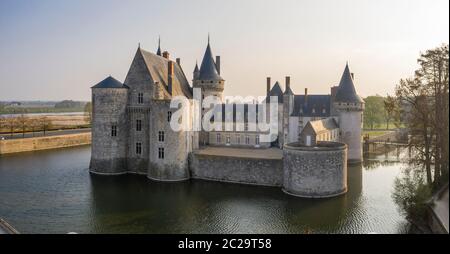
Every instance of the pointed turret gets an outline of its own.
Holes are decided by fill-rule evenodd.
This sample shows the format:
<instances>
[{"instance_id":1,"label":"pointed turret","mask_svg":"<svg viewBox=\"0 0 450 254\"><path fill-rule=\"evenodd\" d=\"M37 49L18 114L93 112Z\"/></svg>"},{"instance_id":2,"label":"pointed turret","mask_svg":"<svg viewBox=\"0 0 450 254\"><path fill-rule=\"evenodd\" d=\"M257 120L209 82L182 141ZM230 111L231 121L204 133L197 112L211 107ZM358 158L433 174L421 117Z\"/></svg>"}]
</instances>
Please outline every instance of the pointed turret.
<instances>
[{"instance_id":1,"label":"pointed turret","mask_svg":"<svg viewBox=\"0 0 450 254\"><path fill-rule=\"evenodd\" d=\"M162 55L161 51L160 42L160 38L159 36L158 43L158 48L156 54L156 55L161 56Z\"/></svg>"},{"instance_id":2,"label":"pointed turret","mask_svg":"<svg viewBox=\"0 0 450 254\"><path fill-rule=\"evenodd\" d=\"M357 95L353 81L352 73L351 73L347 64L343 73L334 98L332 111L334 111L339 123L340 134L339 138L340 142L347 144L348 148L347 160L351 162L360 162L362 159L362 128L364 105L364 101Z\"/></svg>"},{"instance_id":3,"label":"pointed turret","mask_svg":"<svg viewBox=\"0 0 450 254\"><path fill-rule=\"evenodd\" d=\"M200 72L198 66L198 64L197 61L193 72L193 79L196 80L199 78L199 74Z\"/></svg>"},{"instance_id":4,"label":"pointed turret","mask_svg":"<svg viewBox=\"0 0 450 254\"><path fill-rule=\"evenodd\" d=\"M357 94L355 88L352 75L349 69L348 63L347 63L339 84L335 99L336 102L353 103L362 103L363 101Z\"/></svg>"},{"instance_id":5,"label":"pointed turret","mask_svg":"<svg viewBox=\"0 0 450 254\"><path fill-rule=\"evenodd\" d=\"M278 81L276 81L269 93L268 95L268 99L267 97L266 102L270 102L270 97L274 96L277 97L278 97L278 103L283 103L283 92L280 85Z\"/></svg>"},{"instance_id":6,"label":"pointed turret","mask_svg":"<svg viewBox=\"0 0 450 254\"><path fill-rule=\"evenodd\" d=\"M215 62L213 56L209 41L209 35L208 38L208 44L201 64L199 76L199 80L219 81L223 80L221 76L220 76Z\"/></svg>"}]
</instances>

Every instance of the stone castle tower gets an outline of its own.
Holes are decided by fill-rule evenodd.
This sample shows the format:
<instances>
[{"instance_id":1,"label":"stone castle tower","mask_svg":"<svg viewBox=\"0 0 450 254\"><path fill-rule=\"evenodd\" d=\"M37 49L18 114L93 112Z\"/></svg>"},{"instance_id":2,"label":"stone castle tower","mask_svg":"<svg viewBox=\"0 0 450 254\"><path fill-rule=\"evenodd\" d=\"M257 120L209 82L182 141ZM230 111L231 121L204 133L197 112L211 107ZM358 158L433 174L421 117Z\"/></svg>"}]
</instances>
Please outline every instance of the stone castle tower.
<instances>
[{"instance_id":1,"label":"stone castle tower","mask_svg":"<svg viewBox=\"0 0 450 254\"><path fill-rule=\"evenodd\" d=\"M127 172L126 166L127 150L123 144L127 141L127 120L126 108L128 97L128 87L117 80L110 76L96 85L92 87L92 126L96 126L92 130L92 140L97 142L92 142L92 155L90 164L90 168L95 168L99 174L122 174Z\"/></svg>"},{"instance_id":2,"label":"stone castle tower","mask_svg":"<svg viewBox=\"0 0 450 254\"><path fill-rule=\"evenodd\" d=\"M208 43L201 65L199 70L197 64L194 73L193 88L202 88L202 94L204 97L211 96L216 96L223 100L224 83L225 81L220 75L220 56L216 56L215 62L210 45L209 38L208 39Z\"/></svg>"},{"instance_id":3,"label":"stone castle tower","mask_svg":"<svg viewBox=\"0 0 450 254\"><path fill-rule=\"evenodd\" d=\"M220 75L220 56L216 56L216 60L214 62L214 57L210 46L209 37L207 47L199 70L197 63L193 73L193 88L201 88L202 97L200 99L200 104L201 106L204 98L210 96L214 96L218 97L221 103L223 103L223 97L224 85L225 81ZM209 143L209 133L202 130L200 133L200 144L205 145ZM205 110L201 110L201 116L203 119L204 111Z\"/></svg>"},{"instance_id":4,"label":"stone castle tower","mask_svg":"<svg viewBox=\"0 0 450 254\"><path fill-rule=\"evenodd\" d=\"M159 46L156 54L144 50L139 47L135 55L123 84L111 77L104 80L92 87L93 117L92 152L90 167L90 171L97 174L114 174L133 173L147 175L148 178L159 181L175 181L189 179L188 164L188 156L198 143L197 134L191 131L173 131L170 125L171 115L176 109L170 109L170 101L173 96L183 96L192 100L192 92L189 84L180 65L181 59L171 60L167 51L162 52Z\"/></svg>"},{"instance_id":5,"label":"stone castle tower","mask_svg":"<svg viewBox=\"0 0 450 254\"><path fill-rule=\"evenodd\" d=\"M363 119L364 101L357 95L353 81L354 79L353 74L351 73L347 63L335 95L333 99L333 110L339 124L340 132L340 141L348 145L348 160L351 162L358 162L362 161L362 129Z\"/></svg>"}]
</instances>

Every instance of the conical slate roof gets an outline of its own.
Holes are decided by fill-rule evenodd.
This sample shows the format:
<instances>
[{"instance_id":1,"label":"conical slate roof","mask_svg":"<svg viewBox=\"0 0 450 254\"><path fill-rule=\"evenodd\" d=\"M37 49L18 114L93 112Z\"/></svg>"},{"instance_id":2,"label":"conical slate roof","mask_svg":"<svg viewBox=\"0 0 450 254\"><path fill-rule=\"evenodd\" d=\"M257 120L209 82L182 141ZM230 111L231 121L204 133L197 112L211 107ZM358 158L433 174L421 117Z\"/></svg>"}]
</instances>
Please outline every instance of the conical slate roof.
<instances>
[{"instance_id":1,"label":"conical slate roof","mask_svg":"<svg viewBox=\"0 0 450 254\"><path fill-rule=\"evenodd\" d=\"M361 103L364 101L357 95L351 74L349 69L348 64L347 64L344 71L340 81L338 89L336 93L335 101L337 102L354 103Z\"/></svg>"},{"instance_id":2,"label":"conical slate roof","mask_svg":"<svg viewBox=\"0 0 450 254\"><path fill-rule=\"evenodd\" d=\"M156 55L161 56L162 55L161 52L160 43L160 39L159 37L158 44L158 48L156 54Z\"/></svg>"},{"instance_id":3,"label":"conical slate roof","mask_svg":"<svg viewBox=\"0 0 450 254\"><path fill-rule=\"evenodd\" d=\"M199 72L198 64L196 63L194 70L194 73Z\"/></svg>"},{"instance_id":4,"label":"conical slate roof","mask_svg":"<svg viewBox=\"0 0 450 254\"><path fill-rule=\"evenodd\" d=\"M215 62L214 61L213 56L209 42L208 43L208 44L201 64L199 76L198 80L209 80L218 81L223 80L218 73Z\"/></svg>"},{"instance_id":5,"label":"conical slate roof","mask_svg":"<svg viewBox=\"0 0 450 254\"><path fill-rule=\"evenodd\" d=\"M266 100L268 102L270 102L270 97L273 96L278 97L278 103L282 103L283 101L283 92L280 85L279 84L278 80L274 85L270 91Z\"/></svg>"},{"instance_id":6,"label":"conical slate roof","mask_svg":"<svg viewBox=\"0 0 450 254\"><path fill-rule=\"evenodd\" d=\"M110 76L108 77L91 88L126 88L121 82Z\"/></svg>"}]
</instances>

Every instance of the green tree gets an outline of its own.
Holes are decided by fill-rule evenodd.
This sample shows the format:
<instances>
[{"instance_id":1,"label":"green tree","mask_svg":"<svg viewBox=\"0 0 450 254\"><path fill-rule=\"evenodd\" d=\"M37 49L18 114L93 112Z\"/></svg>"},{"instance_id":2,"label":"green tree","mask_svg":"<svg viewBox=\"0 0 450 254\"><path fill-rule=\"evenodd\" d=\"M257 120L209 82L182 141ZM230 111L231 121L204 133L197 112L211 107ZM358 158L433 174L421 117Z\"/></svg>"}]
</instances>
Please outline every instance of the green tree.
<instances>
[{"instance_id":1,"label":"green tree","mask_svg":"<svg viewBox=\"0 0 450 254\"><path fill-rule=\"evenodd\" d=\"M432 193L449 180L448 175L448 165L449 127L448 123L449 103L449 81L448 77L449 65L449 56L448 45L443 45L434 49L428 50L420 55L418 60L419 68L415 73L414 77L400 80L396 88L397 107L401 109L402 120L409 132L412 155L410 159L410 171L397 180L395 187L394 199L409 216L423 218L426 201L431 197Z\"/></svg>"},{"instance_id":2,"label":"green tree","mask_svg":"<svg viewBox=\"0 0 450 254\"><path fill-rule=\"evenodd\" d=\"M381 124L383 120L384 116L384 109L383 111L384 105L384 98L378 95L374 96L369 96L364 99L365 104L364 117L364 128L373 130L375 126Z\"/></svg>"},{"instance_id":3,"label":"green tree","mask_svg":"<svg viewBox=\"0 0 450 254\"><path fill-rule=\"evenodd\" d=\"M399 119L399 114L398 103L395 97L389 95L385 98L384 103L384 108L385 112L384 116L385 116L386 128L388 131L391 121L395 121Z\"/></svg>"}]
</instances>

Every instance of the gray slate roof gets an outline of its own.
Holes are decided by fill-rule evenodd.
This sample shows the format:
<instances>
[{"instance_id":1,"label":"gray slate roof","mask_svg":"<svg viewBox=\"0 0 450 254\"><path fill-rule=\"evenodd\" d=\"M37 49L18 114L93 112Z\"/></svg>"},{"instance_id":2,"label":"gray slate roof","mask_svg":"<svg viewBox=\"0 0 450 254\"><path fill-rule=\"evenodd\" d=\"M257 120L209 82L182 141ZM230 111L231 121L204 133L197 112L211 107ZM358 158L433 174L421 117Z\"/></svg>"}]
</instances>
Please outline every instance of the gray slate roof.
<instances>
[{"instance_id":1,"label":"gray slate roof","mask_svg":"<svg viewBox=\"0 0 450 254\"><path fill-rule=\"evenodd\" d=\"M168 84L168 63L170 60L147 51L139 49L140 53L142 54L143 58L151 77L154 82L158 82L164 86L167 90ZM179 96L183 95L188 98L192 98L191 88L180 66L175 62L173 62L174 66L174 74L172 86L172 96Z\"/></svg>"},{"instance_id":2,"label":"gray slate roof","mask_svg":"<svg viewBox=\"0 0 450 254\"><path fill-rule=\"evenodd\" d=\"M271 90L269 91L268 98L266 98L266 102L270 102L270 98L271 96L275 96L278 97L278 103L283 103L283 92L281 86L280 87L278 80L273 86Z\"/></svg>"},{"instance_id":3,"label":"gray slate roof","mask_svg":"<svg viewBox=\"0 0 450 254\"><path fill-rule=\"evenodd\" d=\"M355 88L351 74L349 69L348 64L347 64L344 71L340 81L338 89L336 93L335 101L337 102L354 103L361 103L364 101L357 94Z\"/></svg>"},{"instance_id":4,"label":"gray slate roof","mask_svg":"<svg viewBox=\"0 0 450 254\"><path fill-rule=\"evenodd\" d=\"M199 72L198 64L196 63L194 70L194 73Z\"/></svg>"},{"instance_id":5,"label":"gray slate roof","mask_svg":"<svg viewBox=\"0 0 450 254\"><path fill-rule=\"evenodd\" d=\"M224 79L218 74L218 72L216 66L211 49L209 41L202 61L200 69L199 80L207 80L220 81Z\"/></svg>"},{"instance_id":6,"label":"gray slate roof","mask_svg":"<svg viewBox=\"0 0 450 254\"><path fill-rule=\"evenodd\" d=\"M315 132L313 133L320 134L318 133L325 131L329 131L338 128L338 126L334 118L330 117L329 118L321 119L322 120L309 121L302 132L305 131L310 128Z\"/></svg>"},{"instance_id":7,"label":"gray slate roof","mask_svg":"<svg viewBox=\"0 0 450 254\"><path fill-rule=\"evenodd\" d=\"M108 77L97 84L91 87L92 88L127 88L126 86L121 83L121 82L110 76Z\"/></svg>"},{"instance_id":8,"label":"gray slate roof","mask_svg":"<svg viewBox=\"0 0 450 254\"><path fill-rule=\"evenodd\" d=\"M290 116L316 117L329 117L331 114L331 95L307 95L307 99L305 104L305 95L294 95L294 107L293 112Z\"/></svg>"}]
</instances>

